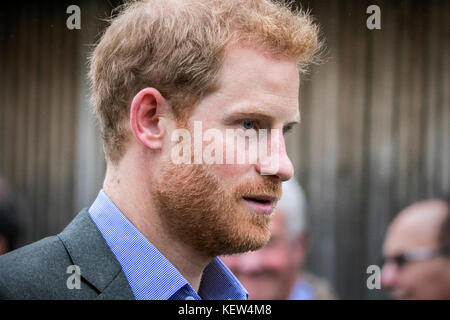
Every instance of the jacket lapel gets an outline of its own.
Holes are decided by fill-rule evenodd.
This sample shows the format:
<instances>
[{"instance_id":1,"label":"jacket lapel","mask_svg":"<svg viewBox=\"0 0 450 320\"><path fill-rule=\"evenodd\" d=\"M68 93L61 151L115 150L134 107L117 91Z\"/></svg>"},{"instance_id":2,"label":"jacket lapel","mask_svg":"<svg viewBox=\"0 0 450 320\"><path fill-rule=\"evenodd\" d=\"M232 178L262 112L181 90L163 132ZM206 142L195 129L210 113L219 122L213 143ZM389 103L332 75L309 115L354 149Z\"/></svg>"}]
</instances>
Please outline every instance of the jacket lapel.
<instances>
[{"instance_id":1,"label":"jacket lapel","mask_svg":"<svg viewBox=\"0 0 450 320\"><path fill-rule=\"evenodd\" d=\"M99 299L134 299L134 296L126 278L119 263L105 241L103 237L88 214L88 210L84 209L73 220L58 236L65 246L75 265L79 265L81 272L81 276L100 292Z\"/></svg>"},{"instance_id":2,"label":"jacket lapel","mask_svg":"<svg viewBox=\"0 0 450 320\"><path fill-rule=\"evenodd\" d=\"M103 300L135 300L133 293L132 293L127 280L124 273L121 270L117 275L110 283L101 293L97 298ZM125 291L125 288L130 289Z\"/></svg>"}]
</instances>

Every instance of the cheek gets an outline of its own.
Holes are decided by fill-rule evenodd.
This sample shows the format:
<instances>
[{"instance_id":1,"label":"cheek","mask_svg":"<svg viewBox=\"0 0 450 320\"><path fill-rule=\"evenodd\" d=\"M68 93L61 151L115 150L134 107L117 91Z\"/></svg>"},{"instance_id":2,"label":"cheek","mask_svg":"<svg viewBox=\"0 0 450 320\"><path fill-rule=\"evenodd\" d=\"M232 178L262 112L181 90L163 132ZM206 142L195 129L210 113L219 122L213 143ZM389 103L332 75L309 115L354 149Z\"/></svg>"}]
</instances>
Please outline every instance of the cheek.
<instances>
[{"instance_id":1,"label":"cheek","mask_svg":"<svg viewBox=\"0 0 450 320\"><path fill-rule=\"evenodd\" d=\"M418 267L414 274L410 274L408 278L404 280L406 284L405 285L416 298L423 299L448 299L450 296L450 281L449 266L441 264L437 259L429 262L426 264L422 265L420 269Z\"/></svg>"},{"instance_id":2,"label":"cheek","mask_svg":"<svg viewBox=\"0 0 450 320\"><path fill-rule=\"evenodd\" d=\"M227 183L228 181L231 183L238 184L240 180L237 180L237 176L242 178L247 173L249 169L248 166L244 165L230 164L223 164L221 165L213 165L209 166L210 170L214 171L214 173L222 182Z\"/></svg>"},{"instance_id":3,"label":"cheek","mask_svg":"<svg viewBox=\"0 0 450 320\"><path fill-rule=\"evenodd\" d=\"M420 290L425 288L429 285L433 285L439 282L440 277L440 273L437 269L435 265L431 264L421 264L423 265L417 264L419 265L412 265L408 268L402 271L399 275L398 279L400 284L406 288Z\"/></svg>"},{"instance_id":4,"label":"cheek","mask_svg":"<svg viewBox=\"0 0 450 320\"><path fill-rule=\"evenodd\" d=\"M417 272L411 271L406 271L402 270L402 272L397 273L396 278L396 284L401 287L406 289L410 289L414 287L415 283L417 282L416 273Z\"/></svg>"},{"instance_id":5,"label":"cheek","mask_svg":"<svg viewBox=\"0 0 450 320\"><path fill-rule=\"evenodd\" d=\"M444 279L445 281L445 276L449 274L448 268L449 268L448 264L445 264L440 260L437 259L433 261L430 261L428 267L424 268L423 275L425 281L439 285Z\"/></svg>"}]
</instances>

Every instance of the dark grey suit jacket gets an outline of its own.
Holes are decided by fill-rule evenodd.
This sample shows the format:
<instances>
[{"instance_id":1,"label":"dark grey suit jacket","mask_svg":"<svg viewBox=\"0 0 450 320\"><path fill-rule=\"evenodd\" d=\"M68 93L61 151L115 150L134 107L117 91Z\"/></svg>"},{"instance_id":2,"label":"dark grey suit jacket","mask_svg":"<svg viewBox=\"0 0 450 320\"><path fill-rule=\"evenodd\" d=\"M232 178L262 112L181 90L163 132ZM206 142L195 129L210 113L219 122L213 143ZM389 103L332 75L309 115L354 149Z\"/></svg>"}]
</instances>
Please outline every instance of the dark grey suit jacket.
<instances>
[{"instance_id":1,"label":"dark grey suit jacket","mask_svg":"<svg viewBox=\"0 0 450 320\"><path fill-rule=\"evenodd\" d=\"M39 241L18 249L7 254L0 256L0 299L135 299L131 289L119 263L110 249L89 215L87 209L83 209L61 233L55 236L45 238ZM67 283L68 278L74 275L67 272L67 268L72 265L79 266L81 273L81 289L69 289Z\"/></svg>"}]
</instances>

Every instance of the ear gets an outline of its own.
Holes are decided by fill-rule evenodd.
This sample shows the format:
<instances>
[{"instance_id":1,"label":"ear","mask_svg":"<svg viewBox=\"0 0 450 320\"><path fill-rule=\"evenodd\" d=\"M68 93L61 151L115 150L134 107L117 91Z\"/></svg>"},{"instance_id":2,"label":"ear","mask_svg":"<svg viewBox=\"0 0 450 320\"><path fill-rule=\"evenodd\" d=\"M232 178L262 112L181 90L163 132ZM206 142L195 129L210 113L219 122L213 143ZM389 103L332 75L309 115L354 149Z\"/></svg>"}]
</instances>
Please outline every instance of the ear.
<instances>
[{"instance_id":1,"label":"ear","mask_svg":"<svg viewBox=\"0 0 450 320\"><path fill-rule=\"evenodd\" d=\"M162 144L165 130L162 120L161 122L162 114L166 111L167 105L167 101L162 96L159 91L153 88L144 88L134 98L131 105L130 114L130 122L132 130L136 138L145 146L150 149L156 150L162 148Z\"/></svg>"}]
</instances>

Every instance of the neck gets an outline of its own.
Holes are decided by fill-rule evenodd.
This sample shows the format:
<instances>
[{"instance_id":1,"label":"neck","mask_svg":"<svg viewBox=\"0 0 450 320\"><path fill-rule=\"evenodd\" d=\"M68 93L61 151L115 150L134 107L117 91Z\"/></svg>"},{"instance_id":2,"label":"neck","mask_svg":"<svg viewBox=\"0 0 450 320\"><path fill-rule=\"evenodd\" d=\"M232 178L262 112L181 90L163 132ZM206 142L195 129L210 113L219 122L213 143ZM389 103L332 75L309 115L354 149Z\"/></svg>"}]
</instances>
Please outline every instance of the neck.
<instances>
[{"instance_id":1,"label":"neck","mask_svg":"<svg viewBox=\"0 0 450 320\"><path fill-rule=\"evenodd\" d=\"M149 186L148 181L152 181L150 176L146 175L148 172L148 163L145 170L132 170L125 168L140 168L137 166L126 165L124 158L119 165L114 167L108 165L108 167L103 187L105 193L125 216L164 256L168 261L174 265L185 279L189 282L193 289L198 292L203 271L212 258L203 255L197 250L189 246L185 243L169 230L166 230L155 208L155 204L153 194Z\"/></svg>"}]
</instances>

